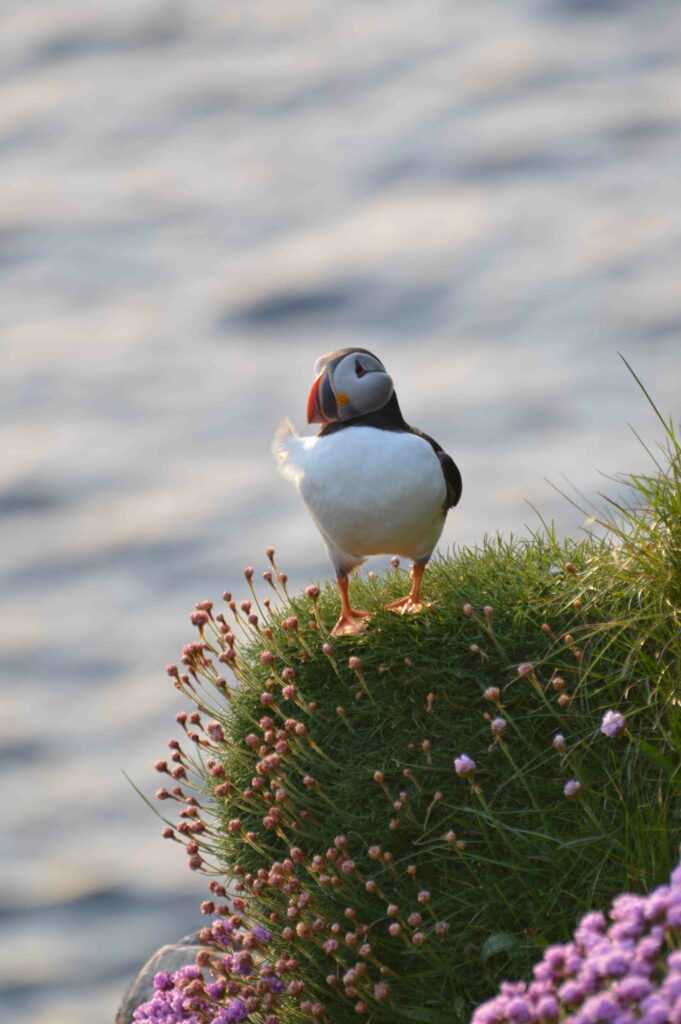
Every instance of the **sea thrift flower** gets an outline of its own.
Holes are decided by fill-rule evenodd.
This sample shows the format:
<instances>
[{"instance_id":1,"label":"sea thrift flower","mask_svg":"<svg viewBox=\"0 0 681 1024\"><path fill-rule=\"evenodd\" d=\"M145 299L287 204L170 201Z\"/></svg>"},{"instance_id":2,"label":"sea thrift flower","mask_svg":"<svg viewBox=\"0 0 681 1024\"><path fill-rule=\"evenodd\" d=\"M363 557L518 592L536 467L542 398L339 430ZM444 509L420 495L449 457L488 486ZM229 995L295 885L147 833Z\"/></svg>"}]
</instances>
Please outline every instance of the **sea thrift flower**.
<instances>
[{"instance_id":1,"label":"sea thrift flower","mask_svg":"<svg viewBox=\"0 0 681 1024\"><path fill-rule=\"evenodd\" d=\"M582 787L580 782L576 780L568 780L565 784L563 791L565 796L570 799L575 799L581 791Z\"/></svg>"},{"instance_id":2,"label":"sea thrift flower","mask_svg":"<svg viewBox=\"0 0 681 1024\"><path fill-rule=\"evenodd\" d=\"M460 756L454 759L455 773L461 777L470 777L478 769L473 759L464 753Z\"/></svg>"},{"instance_id":3,"label":"sea thrift flower","mask_svg":"<svg viewBox=\"0 0 681 1024\"><path fill-rule=\"evenodd\" d=\"M214 742L223 742L225 738L223 728L219 722L214 721L207 724L206 731L210 738Z\"/></svg>"},{"instance_id":4,"label":"sea thrift flower","mask_svg":"<svg viewBox=\"0 0 681 1024\"><path fill-rule=\"evenodd\" d=\"M680 864L672 873L669 885L662 885L646 898L624 893L614 900L610 910L611 927L601 913L589 913L583 917L574 933L574 941L561 946L549 946L535 968L533 982L502 983L500 994L477 1008L470 1024L545 1024L563 1019L581 1024L676 1024L681 1018L681 951L674 951L681 938L681 868Z\"/></svg>"},{"instance_id":5,"label":"sea thrift flower","mask_svg":"<svg viewBox=\"0 0 681 1024\"><path fill-rule=\"evenodd\" d=\"M564 736L560 732L552 739L552 745L554 749L558 752L562 754L565 748L565 740Z\"/></svg>"},{"instance_id":6,"label":"sea thrift flower","mask_svg":"<svg viewBox=\"0 0 681 1024\"><path fill-rule=\"evenodd\" d=\"M498 737L502 735L505 731L507 727L507 723L505 719L501 717L498 717L493 719L490 725L491 730L494 735Z\"/></svg>"},{"instance_id":7,"label":"sea thrift flower","mask_svg":"<svg viewBox=\"0 0 681 1024\"><path fill-rule=\"evenodd\" d=\"M136 1009L133 1016L134 1024L223 1024L238 1024L246 1019L248 1012L248 1000L233 997L225 1005L224 1000L226 992L225 984L221 981L205 984L200 968L195 965L188 965L173 973L160 971L154 978L154 997ZM241 984L236 982L236 990L241 991ZM269 992L277 992L271 987Z\"/></svg>"},{"instance_id":8,"label":"sea thrift flower","mask_svg":"<svg viewBox=\"0 0 681 1024\"><path fill-rule=\"evenodd\" d=\"M534 665L529 662L521 663L517 668L518 676L522 677L528 675L534 671Z\"/></svg>"},{"instance_id":9,"label":"sea thrift flower","mask_svg":"<svg viewBox=\"0 0 681 1024\"><path fill-rule=\"evenodd\" d=\"M618 737L623 731L626 723L624 715L614 710L609 710L605 712L600 728L601 733L610 738Z\"/></svg>"}]
</instances>

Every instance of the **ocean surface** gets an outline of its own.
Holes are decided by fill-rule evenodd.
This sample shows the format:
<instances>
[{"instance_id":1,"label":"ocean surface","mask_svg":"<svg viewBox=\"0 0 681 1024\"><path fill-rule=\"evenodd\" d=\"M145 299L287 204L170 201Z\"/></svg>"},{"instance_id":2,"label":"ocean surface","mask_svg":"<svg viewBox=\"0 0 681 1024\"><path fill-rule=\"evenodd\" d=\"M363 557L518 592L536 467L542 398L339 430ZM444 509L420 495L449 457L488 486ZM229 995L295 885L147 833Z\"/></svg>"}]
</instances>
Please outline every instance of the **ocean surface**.
<instances>
[{"instance_id":1,"label":"ocean surface","mask_svg":"<svg viewBox=\"0 0 681 1024\"><path fill-rule=\"evenodd\" d=\"M193 634L187 618L196 601L243 590L242 567L265 568L264 548L271 543L295 587L331 575L323 546L294 492L275 472L268 445L278 422L286 414L301 428L316 356L352 343L376 351L392 372L405 416L437 438L462 468L465 497L449 519L440 547L475 544L487 533L521 533L553 517L561 534L579 535L587 518L559 490L583 504L620 491L608 476L652 465L630 426L654 447L662 429L617 352L630 361L665 415L678 419L681 391L681 7L665 0L418 0L4 0L0 5L0 288L1 400L0 761L6 822L1 833L0 1018L30 1024L111 1024L126 983L151 951L199 926L206 881L187 870L179 847L160 838L160 824L122 775L151 795L159 783L152 762L162 756L182 703L163 671Z\"/></svg>"}]
</instances>

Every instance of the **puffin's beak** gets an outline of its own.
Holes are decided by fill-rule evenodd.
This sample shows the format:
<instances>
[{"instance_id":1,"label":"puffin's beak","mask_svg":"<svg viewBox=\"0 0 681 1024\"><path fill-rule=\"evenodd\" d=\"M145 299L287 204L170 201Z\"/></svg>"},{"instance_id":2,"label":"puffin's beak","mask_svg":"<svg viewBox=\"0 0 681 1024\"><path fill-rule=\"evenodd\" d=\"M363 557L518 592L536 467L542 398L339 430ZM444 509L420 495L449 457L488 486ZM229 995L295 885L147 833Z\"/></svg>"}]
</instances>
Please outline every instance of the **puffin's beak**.
<instances>
[{"instance_id":1,"label":"puffin's beak","mask_svg":"<svg viewBox=\"0 0 681 1024\"><path fill-rule=\"evenodd\" d=\"M309 393L307 405L307 423L327 423L331 421L323 414L321 401L320 388L325 375L323 371L315 380Z\"/></svg>"}]
</instances>

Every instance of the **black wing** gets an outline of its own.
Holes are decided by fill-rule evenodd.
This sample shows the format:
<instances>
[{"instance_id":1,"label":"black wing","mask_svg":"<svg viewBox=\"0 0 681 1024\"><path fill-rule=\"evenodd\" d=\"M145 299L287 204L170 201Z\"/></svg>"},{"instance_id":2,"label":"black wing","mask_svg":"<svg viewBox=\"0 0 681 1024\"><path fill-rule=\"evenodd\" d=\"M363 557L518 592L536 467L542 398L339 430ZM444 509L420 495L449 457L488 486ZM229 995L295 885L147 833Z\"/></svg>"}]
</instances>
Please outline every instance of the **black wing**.
<instances>
[{"instance_id":1,"label":"black wing","mask_svg":"<svg viewBox=\"0 0 681 1024\"><path fill-rule=\"evenodd\" d=\"M409 427L410 432L420 436L430 444L439 459L447 489L447 494L444 506L445 510L457 505L461 497L462 491L462 480L460 472L454 461L433 438L417 428Z\"/></svg>"},{"instance_id":2,"label":"black wing","mask_svg":"<svg viewBox=\"0 0 681 1024\"><path fill-rule=\"evenodd\" d=\"M452 458L442 450L436 451L440 462L447 488L447 493L446 508L448 509L457 505L461 497L462 491L462 478L459 470Z\"/></svg>"}]
</instances>

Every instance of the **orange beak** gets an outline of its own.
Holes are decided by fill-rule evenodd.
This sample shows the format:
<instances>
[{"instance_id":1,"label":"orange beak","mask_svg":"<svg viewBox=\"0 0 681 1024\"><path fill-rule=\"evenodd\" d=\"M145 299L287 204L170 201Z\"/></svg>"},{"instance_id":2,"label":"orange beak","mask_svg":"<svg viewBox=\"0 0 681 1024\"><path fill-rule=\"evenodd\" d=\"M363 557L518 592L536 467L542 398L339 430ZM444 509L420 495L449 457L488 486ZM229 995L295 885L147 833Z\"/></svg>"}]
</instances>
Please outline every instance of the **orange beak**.
<instances>
[{"instance_id":1,"label":"orange beak","mask_svg":"<svg viewBox=\"0 0 681 1024\"><path fill-rule=\"evenodd\" d=\"M321 409L320 388L324 374L322 373L316 379L313 384L308 397L307 408L307 423L326 423L330 422Z\"/></svg>"}]
</instances>

